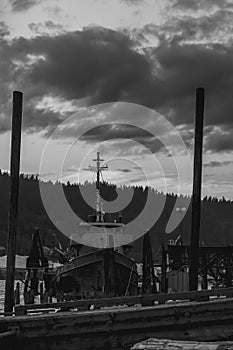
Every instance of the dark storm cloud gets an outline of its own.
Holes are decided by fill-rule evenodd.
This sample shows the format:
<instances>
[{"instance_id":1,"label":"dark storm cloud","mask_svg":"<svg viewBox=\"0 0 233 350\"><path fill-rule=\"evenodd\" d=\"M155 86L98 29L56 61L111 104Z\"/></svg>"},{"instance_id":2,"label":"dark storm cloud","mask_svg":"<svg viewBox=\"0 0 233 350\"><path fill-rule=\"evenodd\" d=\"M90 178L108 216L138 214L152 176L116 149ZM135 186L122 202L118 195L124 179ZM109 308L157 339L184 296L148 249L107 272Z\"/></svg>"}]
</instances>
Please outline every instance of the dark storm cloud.
<instances>
[{"instance_id":1,"label":"dark storm cloud","mask_svg":"<svg viewBox=\"0 0 233 350\"><path fill-rule=\"evenodd\" d=\"M172 115L175 123L193 123L194 109L194 92L196 87L204 87L206 90L206 114L205 123L211 125L232 123L233 98L231 98L233 86L233 48L218 44L207 47L204 45L197 45L185 44L183 45L163 45L156 49L154 53L160 65L160 76L164 79L165 85L164 105L169 105L172 109Z\"/></svg>"},{"instance_id":2,"label":"dark storm cloud","mask_svg":"<svg viewBox=\"0 0 233 350\"><path fill-rule=\"evenodd\" d=\"M138 53L135 49L136 43L125 34L102 28L87 28L82 31L64 33L54 36L44 35L29 39L19 37L11 42L5 42L5 60L0 61L0 71L7 64L8 74L4 82L9 86L5 89L8 94L8 107L11 94L9 87L13 82L16 87L25 92L24 125L41 129L43 122L45 129L50 123L53 127L63 116L53 111L44 109L40 117L41 110L36 109L36 105L45 96L57 96L70 101L84 98L88 105L121 100L149 105L154 103L149 93L151 88L155 92L157 83L152 73L153 64L145 54ZM45 117L48 111L48 118Z\"/></svg>"},{"instance_id":3,"label":"dark storm cloud","mask_svg":"<svg viewBox=\"0 0 233 350\"><path fill-rule=\"evenodd\" d=\"M144 146L146 153L149 149L153 153L155 153L163 150L164 146L160 140L146 130L132 125L128 125L123 123L121 124L111 124L103 125L93 128L84 134L82 136L80 139L88 142L100 142L104 141L113 140L116 147L115 140L120 139L124 140L128 139L136 142L140 145ZM125 147L129 148L130 147L127 142L125 145L121 145L121 149Z\"/></svg>"},{"instance_id":4,"label":"dark storm cloud","mask_svg":"<svg viewBox=\"0 0 233 350\"><path fill-rule=\"evenodd\" d=\"M233 164L233 161L210 161L209 163L205 163L204 166L207 167L211 167L209 168L215 167L228 166Z\"/></svg>"},{"instance_id":5,"label":"dark storm cloud","mask_svg":"<svg viewBox=\"0 0 233 350\"><path fill-rule=\"evenodd\" d=\"M35 109L33 105L27 103L27 100L24 104L24 110L23 127L26 131L31 133L34 132L46 131L48 137L52 133L56 126L57 125L61 123L64 119L64 115L61 114L61 113L46 109L41 109L39 110Z\"/></svg>"},{"instance_id":6,"label":"dark storm cloud","mask_svg":"<svg viewBox=\"0 0 233 350\"><path fill-rule=\"evenodd\" d=\"M218 1L220 0L174 0L171 7L184 10L186 9L191 10L208 9L213 7L217 7L221 6L221 7L230 5L230 1L224 0Z\"/></svg>"},{"instance_id":7,"label":"dark storm cloud","mask_svg":"<svg viewBox=\"0 0 233 350\"><path fill-rule=\"evenodd\" d=\"M11 97L10 85L13 79L13 71L12 56L10 48L5 36L9 35L8 34L8 29L4 22L1 22L0 50L0 58L1 56L0 65L0 84L1 88L0 99L0 103L1 107L0 112L0 134L10 129L10 120L9 116L10 114L9 105L9 101Z\"/></svg>"},{"instance_id":8,"label":"dark storm cloud","mask_svg":"<svg viewBox=\"0 0 233 350\"><path fill-rule=\"evenodd\" d=\"M132 170L127 168L119 169L121 168L117 169L117 171L121 172L126 173L132 172Z\"/></svg>"},{"instance_id":9,"label":"dark storm cloud","mask_svg":"<svg viewBox=\"0 0 233 350\"><path fill-rule=\"evenodd\" d=\"M23 122L25 130L34 131L44 130L48 126L56 124L60 121L61 116L60 114L48 109L46 111L42 108L40 111L35 108L36 101L43 95L39 86L28 85L28 91L23 83L27 80L24 66L22 62L25 58L25 51L19 46L15 44L19 41L12 43L3 38L0 38L0 84L1 88L0 101L1 106L0 115L0 133L10 129L11 125L11 114L12 94L12 90L21 90L25 92L24 99L24 115Z\"/></svg>"},{"instance_id":10,"label":"dark storm cloud","mask_svg":"<svg viewBox=\"0 0 233 350\"><path fill-rule=\"evenodd\" d=\"M92 128L82 135L82 139L89 140L91 143L92 139L95 143L95 140L102 141L114 139L118 138L127 139L133 139L138 141L138 142L155 137L147 131L141 128L131 125L123 124L114 124L110 123L112 124L106 124Z\"/></svg>"},{"instance_id":11,"label":"dark storm cloud","mask_svg":"<svg viewBox=\"0 0 233 350\"><path fill-rule=\"evenodd\" d=\"M10 0L10 2L12 7L12 11L18 12L27 10L36 5L40 3L41 3L42 0Z\"/></svg>"},{"instance_id":12,"label":"dark storm cloud","mask_svg":"<svg viewBox=\"0 0 233 350\"><path fill-rule=\"evenodd\" d=\"M215 132L212 132L206 137L205 148L214 152L229 152L233 150L233 129L227 130L223 128L222 130L219 130Z\"/></svg>"},{"instance_id":13,"label":"dark storm cloud","mask_svg":"<svg viewBox=\"0 0 233 350\"><path fill-rule=\"evenodd\" d=\"M194 92L196 87L202 86L206 88L206 110L205 121L206 125L223 124L232 124L232 118L231 112L233 108L231 93L233 86L233 52L232 48L233 20L233 12L226 9L226 2L223 2L221 8L210 14L197 17L193 17L185 15L172 17L162 26L158 26L154 24L149 24L143 27L140 34L146 36L153 36L160 42L156 48L148 50L148 54L152 59L156 58L157 73L157 82L160 78L158 101L162 102L162 109L156 101L154 106L166 115L169 110L172 123L181 124L193 123L194 113ZM200 3L209 5L209 1L203 1ZM184 4L194 5L194 2L188 2ZM211 1L212 5L218 1ZM194 1L197 6L198 1Z\"/></svg>"},{"instance_id":14,"label":"dark storm cloud","mask_svg":"<svg viewBox=\"0 0 233 350\"><path fill-rule=\"evenodd\" d=\"M146 25L141 32L141 35L151 35L159 40L159 44L157 48L151 49L150 53L151 57L156 57L157 63L157 74L163 82L164 92L160 94L160 101L164 98L163 103L164 109L160 110L166 114L169 110L172 123L177 124L184 124L186 129L182 134L188 147L192 145L193 133L188 131L187 124L193 124L195 103L194 105L194 92L196 87L203 86L206 90L205 113L205 125L216 125L220 126L224 129L227 125L231 126L233 121L232 115L233 105L233 99L231 98L233 86L233 54L232 45L233 23L233 12L226 8L231 6L227 1L221 2L221 8L210 15L203 15L197 18L185 15L170 18L165 25L159 27L153 24ZM232 149L231 135L225 139L221 133L217 133L214 137L210 135L206 144L206 149L210 149L211 151ZM184 5L189 6L199 6L199 1L191 2L185 1ZM201 4L210 6L210 1L202 1ZM215 1L211 1L212 5L219 6L219 2ZM208 134L208 128L204 131Z\"/></svg>"},{"instance_id":15,"label":"dark storm cloud","mask_svg":"<svg viewBox=\"0 0 233 350\"><path fill-rule=\"evenodd\" d=\"M1 77L5 94L0 96L6 108L1 110L5 115L9 114L9 104L11 97L10 85L14 84L17 89L21 89L25 94L24 118L25 126L41 128L43 123L45 128L50 124L55 125L61 118L61 114L46 110L38 111L35 105L45 96L55 96L62 97L68 100L86 98L88 104L98 103L123 99L127 100L131 95L138 94L137 90L141 91L149 78L150 81L152 64L146 58L135 51L135 43L126 35L102 28L87 28L82 31L65 33L52 37L48 35L44 35L30 39L20 38L15 39L11 42L3 41L1 47L2 52L0 66ZM30 63L30 56L34 59ZM45 113L49 114L46 119Z\"/></svg>"},{"instance_id":16,"label":"dark storm cloud","mask_svg":"<svg viewBox=\"0 0 233 350\"><path fill-rule=\"evenodd\" d=\"M45 36L35 38L30 40L24 39L20 39L15 42L15 46L20 48L26 52L36 55L44 55L45 59L38 60L31 68L27 75L29 84L35 84L43 86L45 92L49 90L62 95L68 99L76 99L87 97L90 99L90 103L98 103L111 101L115 101L120 99L125 100L143 91L143 86L148 85L148 81L152 83L151 70L152 64L147 60L145 56L138 54L134 49L134 43L126 36L120 33L105 29L95 28L90 28L80 32L72 32L53 37Z\"/></svg>"},{"instance_id":17,"label":"dark storm cloud","mask_svg":"<svg viewBox=\"0 0 233 350\"><path fill-rule=\"evenodd\" d=\"M208 163L206 163L205 162L204 167L218 167L222 165L222 163L218 161L212 161Z\"/></svg>"},{"instance_id":18,"label":"dark storm cloud","mask_svg":"<svg viewBox=\"0 0 233 350\"><path fill-rule=\"evenodd\" d=\"M170 18L163 26L159 26L152 23L145 25L140 32L141 35L147 35L147 34L155 36L161 43L165 42L173 45L191 41L196 43L203 41L206 43L211 43L218 42L225 43L232 41L233 19L233 12L230 10L221 8L210 15L204 14L198 18L186 15L179 16Z\"/></svg>"},{"instance_id":19,"label":"dark storm cloud","mask_svg":"<svg viewBox=\"0 0 233 350\"><path fill-rule=\"evenodd\" d=\"M107 102L123 101L132 102L156 109L167 116L176 125L193 125L196 87L201 86L206 87L206 107L205 124L224 126L232 124L233 101L232 97L233 85L233 47L225 44L208 44L180 42L178 38L170 41L172 29L170 28L170 37L166 38L160 28L160 41L159 46L141 51L137 50L138 43L130 38L129 35L104 28L88 27L81 31L61 33L55 36L43 35L29 39L25 38L16 38L11 41L2 40L0 48L1 57L0 66L0 79L2 91L0 98L2 106L0 120L2 132L10 128L9 121L12 84L16 88L24 91L24 128L33 131L43 130L48 135L55 126L65 118L66 114L44 107L39 110L36 106L44 97L50 96L64 99L70 101L85 100L85 104L89 105ZM155 152L161 149L160 145L153 139L141 133L133 135L139 141L143 140ZM213 150L226 147L220 140L222 136L218 133L215 140L210 136L206 143L206 147ZM88 134L85 140L89 142L104 141L106 130L101 130ZM132 130L127 129L118 131L108 130L108 134L116 138L121 135L132 139ZM186 133L186 142L188 145L193 137L192 133ZM187 34L188 27L186 22L183 38L192 34Z\"/></svg>"}]
</instances>

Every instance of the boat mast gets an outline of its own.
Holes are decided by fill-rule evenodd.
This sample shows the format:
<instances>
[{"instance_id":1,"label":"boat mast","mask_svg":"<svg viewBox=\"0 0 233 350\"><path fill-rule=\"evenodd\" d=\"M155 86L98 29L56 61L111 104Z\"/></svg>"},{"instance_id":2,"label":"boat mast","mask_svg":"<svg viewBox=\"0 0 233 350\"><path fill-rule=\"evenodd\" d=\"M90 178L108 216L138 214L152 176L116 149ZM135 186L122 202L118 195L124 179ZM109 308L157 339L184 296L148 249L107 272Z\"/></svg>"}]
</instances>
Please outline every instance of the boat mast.
<instances>
[{"instance_id":1,"label":"boat mast","mask_svg":"<svg viewBox=\"0 0 233 350\"><path fill-rule=\"evenodd\" d=\"M90 169L95 171L97 175L96 182L96 221L98 222L102 222L103 220L103 212L101 206L100 184L100 178L101 172L107 169L108 169L108 167L107 165L103 166L101 164L104 160L100 158L100 152L97 152L97 158L92 160L97 163L95 167L91 166L89 166Z\"/></svg>"}]
</instances>

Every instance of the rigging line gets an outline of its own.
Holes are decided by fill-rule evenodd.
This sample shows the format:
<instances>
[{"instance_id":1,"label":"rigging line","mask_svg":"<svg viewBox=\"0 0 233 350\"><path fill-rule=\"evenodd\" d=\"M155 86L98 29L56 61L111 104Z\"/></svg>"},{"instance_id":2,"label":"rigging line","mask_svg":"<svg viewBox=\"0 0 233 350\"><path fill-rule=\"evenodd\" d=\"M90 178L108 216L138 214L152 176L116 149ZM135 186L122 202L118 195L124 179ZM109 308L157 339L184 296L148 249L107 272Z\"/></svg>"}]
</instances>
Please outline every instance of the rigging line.
<instances>
[{"instance_id":1,"label":"rigging line","mask_svg":"<svg viewBox=\"0 0 233 350\"><path fill-rule=\"evenodd\" d=\"M134 263L131 268L130 276L129 279L125 293L125 296L127 296L129 288L130 285L133 272Z\"/></svg>"}]
</instances>

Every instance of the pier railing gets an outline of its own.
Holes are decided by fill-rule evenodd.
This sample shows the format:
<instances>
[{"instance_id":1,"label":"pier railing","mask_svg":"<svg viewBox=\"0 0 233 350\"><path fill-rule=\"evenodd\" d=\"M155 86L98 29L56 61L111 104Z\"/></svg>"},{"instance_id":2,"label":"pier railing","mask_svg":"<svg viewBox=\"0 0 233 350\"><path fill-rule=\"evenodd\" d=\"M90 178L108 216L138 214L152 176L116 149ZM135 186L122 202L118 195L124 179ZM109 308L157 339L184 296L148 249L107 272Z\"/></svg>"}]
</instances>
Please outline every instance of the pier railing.
<instances>
[{"instance_id":1,"label":"pier railing","mask_svg":"<svg viewBox=\"0 0 233 350\"><path fill-rule=\"evenodd\" d=\"M34 304L20 305L15 305L15 315L26 315L32 313L45 313L57 311L66 311L74 309L78 311L85 311L117 306L121 306L128 307L137 305L146 306L151 306L168 303L173 301L179 302L190 301L195 302L208 301L212 298L224 297L227 298L233 298L233 287L229 288L223 288L219 289L195 291L171 293L153 294L147 295L133 296L121 297L103 298L71 301L51 303Z\"/></svg>"}]
</instances>

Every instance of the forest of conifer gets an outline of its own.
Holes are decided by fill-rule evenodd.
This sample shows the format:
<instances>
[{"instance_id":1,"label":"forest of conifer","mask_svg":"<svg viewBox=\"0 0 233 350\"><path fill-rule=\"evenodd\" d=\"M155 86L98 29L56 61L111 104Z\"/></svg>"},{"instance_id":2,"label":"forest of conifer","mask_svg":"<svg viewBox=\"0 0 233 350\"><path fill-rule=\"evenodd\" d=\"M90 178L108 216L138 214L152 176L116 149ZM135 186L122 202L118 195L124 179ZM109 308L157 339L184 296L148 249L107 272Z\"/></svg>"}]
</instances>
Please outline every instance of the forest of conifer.
<instances>
[{"instance_id":1,"label":"forest of conifer","mask_svg":"<svg viewBox=\"0 0 233 350\"><path fill-rule=\"evenodd\" d=\"M37 176L20 174L19 214L18 221L17 253L21 255L28 255L32 233L36 226L39 228L41 239L45 247L52 248L60 243L63 249L66 250L69 244L69 239L58 230L50 220L43 206L40 194L39 185L39 180ZM182 240L183 244L190 244L191 214L191 204L188 208L188 196L181 196L182 206L187 207L187 211L183 221L174 231L169 234L165 233L166 225L177 198L176 194L164 194L152 188L145 188L141 186L135 186L132 200L127 207L122 210L123 222L127 223L134 219L142 210L147 199L148 191L156 200L160 197L162 200L166 199L165 205L162 214L154 226L150 229L154 256L156 258L160 247L162 243L166 243L169 239L175 239L178 235L182 234ZM222 246L233 245L233 202L224 198L205 197L202 201L201 230L200 240L206 245L218 245ZM95 183L86 182L83 184L70 184L68 181L63 187L66 197L72 209L81 219L85 220L92 210L85 202L81 194L80 190L90 191L94 190ZM8 211L9 201L9 175L5 172L0 172L0 246L6 247L7 243ZM116 186L108 183L103 183L101 187L101 193L104 199L110 201L116 199ZM134 242L131 254L137 261L141 261L142 255L142 237ZM117 190L126 192L133 189L128 186L122 186ZM55 188L59 184L48 181L45 186L51 186Z\"/></svg>"}]
</instances>

